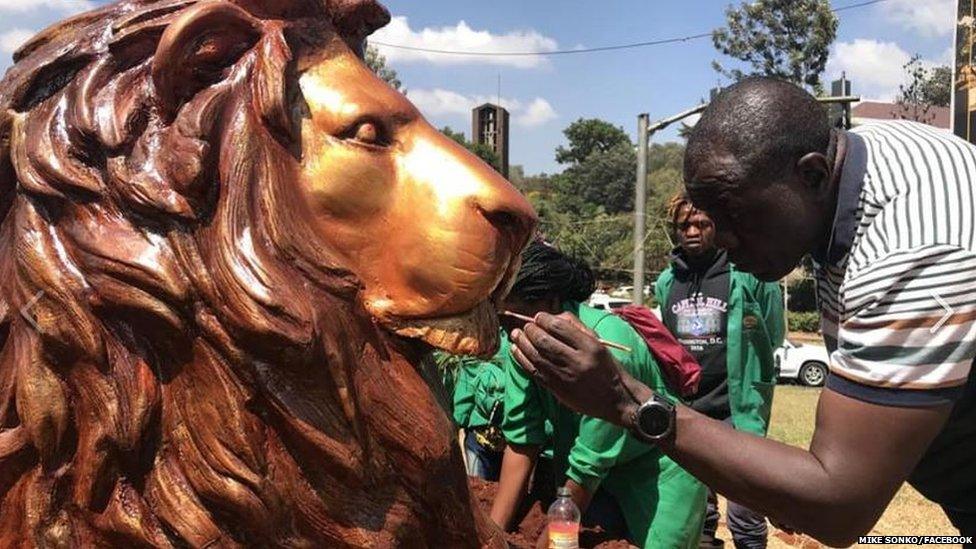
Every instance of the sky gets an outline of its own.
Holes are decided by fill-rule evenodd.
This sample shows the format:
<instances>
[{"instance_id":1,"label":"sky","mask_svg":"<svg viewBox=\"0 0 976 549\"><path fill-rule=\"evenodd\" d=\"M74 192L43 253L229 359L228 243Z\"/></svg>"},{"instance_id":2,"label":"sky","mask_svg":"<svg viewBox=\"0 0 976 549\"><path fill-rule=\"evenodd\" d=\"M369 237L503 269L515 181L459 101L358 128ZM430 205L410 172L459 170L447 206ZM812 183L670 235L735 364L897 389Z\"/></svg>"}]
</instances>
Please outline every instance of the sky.
<instances>
[{"instance_id":1,"label":"sky","mask_svg":"<svg viewBox=\"0 0 976 549\"><path fill-rule=\"evenodd\" d=\"M601 118L624 128L636 139L637 114L648 112L654 121L698 104L717 85L728 84L710 67L713 60L723 60L707 37L683 42L628 50L553 56L478 57L430 54L379 46L389 65L397 71L409 96L431 122L470 134L470 108L487 101L501 101L511 112L511 165L522 165L527 175L561 170L554 158L554 149L565 142L562 130L578 118ZM496 0L477 2L466 0L385 0L394 20L371 38L372 42L443 50L483 52L538 52L580 49L680 37L710 32L724 23L725 0ZM905 76L902 67L916 52L929 65L950 63L956 0L885 0L880 3L839 12L840 25L827 70L828 81L845 72L853 84L853 92L867 99L892 100ZM35 32L64 17L104 3L98 0L0 0L0 72L10 65L12 52ZM677 140L675 127L655 135L655 141ZM864 0L831 0L835 8L859 4Z\"/></svg>"}]
</instances>

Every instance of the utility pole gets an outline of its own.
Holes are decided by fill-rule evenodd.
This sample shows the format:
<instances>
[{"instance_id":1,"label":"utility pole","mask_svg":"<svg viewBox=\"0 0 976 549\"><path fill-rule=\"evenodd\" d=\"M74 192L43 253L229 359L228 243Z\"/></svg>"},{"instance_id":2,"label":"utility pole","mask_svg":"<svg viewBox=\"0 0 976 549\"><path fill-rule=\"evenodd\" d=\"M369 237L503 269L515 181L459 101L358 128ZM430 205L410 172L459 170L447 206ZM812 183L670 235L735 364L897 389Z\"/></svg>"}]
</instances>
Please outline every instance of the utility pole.
<instances>
[{"instance_id":1,"label":"utility pole","mask_svg":"<svg viewBox=\"0 0 976 549\"><path fill-rule=\"evenodd\" d=\"M633 303L637 305L644 305L645 267L646 199L647 185L647 171L649 128L649 115L645 113L638 116L638 133L637 172L635 196L634 250Z\"/></svg>"}]
</instances>

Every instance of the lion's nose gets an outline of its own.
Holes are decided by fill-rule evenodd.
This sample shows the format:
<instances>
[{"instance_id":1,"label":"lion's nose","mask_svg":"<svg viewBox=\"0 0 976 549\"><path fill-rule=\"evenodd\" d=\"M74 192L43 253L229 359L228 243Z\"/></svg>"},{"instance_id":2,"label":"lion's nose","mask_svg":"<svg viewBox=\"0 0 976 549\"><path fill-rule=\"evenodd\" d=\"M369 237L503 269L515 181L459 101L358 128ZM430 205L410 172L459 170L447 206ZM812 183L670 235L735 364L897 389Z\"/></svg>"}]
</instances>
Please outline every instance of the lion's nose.
<instances>
[{"instance_id":1,"label":"lion's nose","mask_svg":"<svg viewBox=\"0 0 976 549\"><path fill-rule=\"evenodd\" d=\"M490 223L498 230L508 234L519 249L529 241L538 222L538 217L528 200L517 191L512 185L497 174L493 174L486 186L474 198L475 205L486 219Z\"/></svg>"}]
</instances>

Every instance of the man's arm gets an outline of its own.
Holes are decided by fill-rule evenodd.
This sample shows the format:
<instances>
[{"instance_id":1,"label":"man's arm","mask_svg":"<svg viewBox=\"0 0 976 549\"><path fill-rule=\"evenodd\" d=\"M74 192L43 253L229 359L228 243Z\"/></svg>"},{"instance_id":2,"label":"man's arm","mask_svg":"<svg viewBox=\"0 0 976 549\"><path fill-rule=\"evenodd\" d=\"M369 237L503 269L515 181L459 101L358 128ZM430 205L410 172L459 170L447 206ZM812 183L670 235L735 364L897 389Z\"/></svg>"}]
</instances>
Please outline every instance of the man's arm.
<instances>
[{"instance_id":1,"label":"man's arm","mask_svg":"<svg viewBox=\"0 0 976 549\"><path fill-rule=\"evenodd\" d=\"M684 407L679 407L675 438L661 448L691 473L724 495L803 531L831 545L848 545L870 529L947 420L951 405L926 408L898 408L867 404L825 389L818 408L816 431L809 451L742 433ZM542 315L513 336L515 360L570 407L630 427L638 403L649 399L651 391L621 370L599 343L572 318ZM735 451L715 452L716 447Z\"/></svg>"},{"instance_id":2,"label":"man's arm","mask_svg":"<svg viewBox=\"0 0 976 549\"><path fill-rule=\"evenodd\" d=\"M809 451L741 433L685 407L679 409L675 440L661 446L664 451L699 479L727 497L805 532L830 545L849 546L871 529L947 420L952 407L926 408L895 408L868 404L825 389L818 405L816 429ZM714 448L735 448L733 452L714 452Z\"/></svg>"},{"instance_id":3,"label":"man's arm","mask_svg":"<svg viewBox=\"0 0 976 549\"><path fill-rule=\"evenodd\" d=\"M504 451L502 466L497 494L493 503L490 514L491 519L504 530L508 531L512 521L527 487L530 476L540 451L540 446L518 446L509 444Z\"/></svg>"}]
</instances>

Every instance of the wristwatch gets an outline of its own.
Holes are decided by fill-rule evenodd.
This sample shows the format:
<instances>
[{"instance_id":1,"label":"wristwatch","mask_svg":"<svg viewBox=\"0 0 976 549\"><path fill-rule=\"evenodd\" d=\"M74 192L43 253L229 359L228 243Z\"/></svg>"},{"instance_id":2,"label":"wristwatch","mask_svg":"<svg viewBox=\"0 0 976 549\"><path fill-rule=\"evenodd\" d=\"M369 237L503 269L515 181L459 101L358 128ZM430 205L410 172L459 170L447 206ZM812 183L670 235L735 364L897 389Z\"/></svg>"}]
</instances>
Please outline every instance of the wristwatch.
<instances>
[{"instance_id":1,"label":"wristwatch","mask_svg":"<svg viewBox=\"0 0 976 549\"><path fill-rule=\"evenodd\" d=\"M633 429L635 436L642 441L653 444L666 439L671 436L675 429L676 409L674 402L668 398L655 393L649 400L640 405L634 415Z\"/></svg>"}]
</instances>

